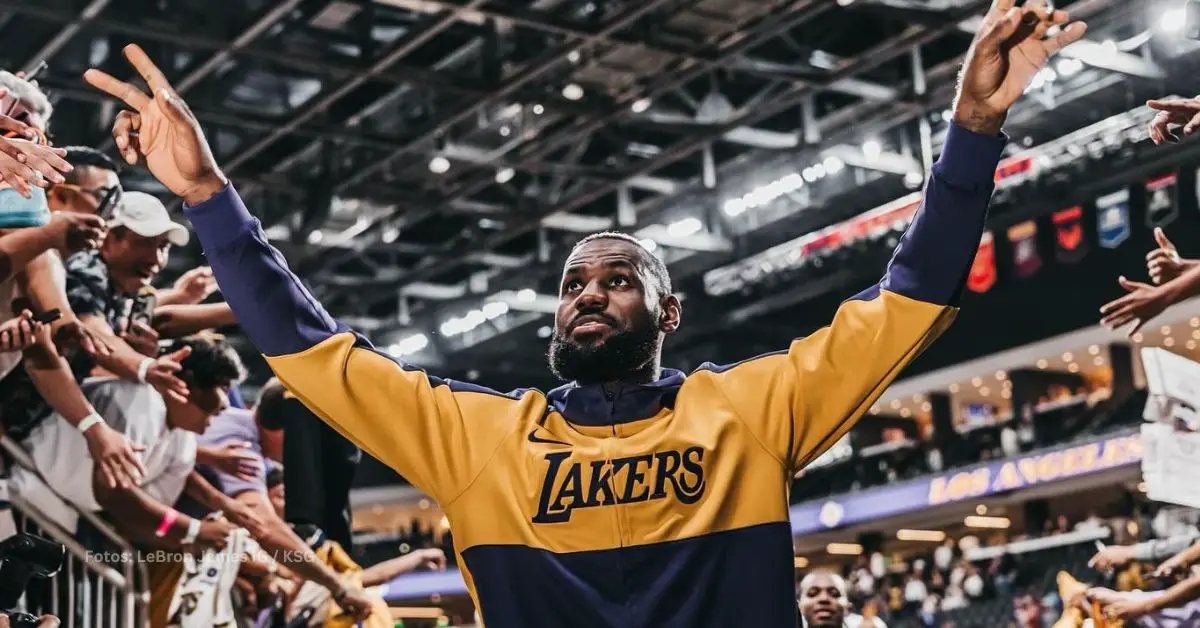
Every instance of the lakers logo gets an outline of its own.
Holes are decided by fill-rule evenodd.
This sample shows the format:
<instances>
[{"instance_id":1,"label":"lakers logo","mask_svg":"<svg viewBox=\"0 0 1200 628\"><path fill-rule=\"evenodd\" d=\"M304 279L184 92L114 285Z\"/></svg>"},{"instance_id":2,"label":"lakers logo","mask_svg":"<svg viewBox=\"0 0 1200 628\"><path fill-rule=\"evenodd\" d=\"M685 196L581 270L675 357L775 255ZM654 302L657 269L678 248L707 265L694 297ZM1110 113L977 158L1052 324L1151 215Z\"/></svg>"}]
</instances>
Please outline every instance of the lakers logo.
<instances>
[{"instance_id":1,"label":"lakers logo","mask_svg":"<svg viewBox=\"0 0 1200 628\"><path fill-rule=\"evenodd\" d=\"M541 524L569 522L573 510L672 498L684 504L694 504L702 497L705 487L703 459L705 452L701 447L691 447L681 451L671 450L610 460L576 461L568 463L570 452L555 452L546 455L547 468L539 500L538 512L531 522Z\"/></svg>"}]
</instances>

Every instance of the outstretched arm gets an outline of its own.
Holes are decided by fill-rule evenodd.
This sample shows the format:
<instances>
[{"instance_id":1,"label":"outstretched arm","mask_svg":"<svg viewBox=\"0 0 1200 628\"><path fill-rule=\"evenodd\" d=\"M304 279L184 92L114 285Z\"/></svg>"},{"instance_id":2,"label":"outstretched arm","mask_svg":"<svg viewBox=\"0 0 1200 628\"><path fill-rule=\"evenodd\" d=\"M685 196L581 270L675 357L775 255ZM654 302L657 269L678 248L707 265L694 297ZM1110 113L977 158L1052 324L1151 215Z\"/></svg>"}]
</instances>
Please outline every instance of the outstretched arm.
<instances>
[{"instance_id":1,"label":"outstretched arm","mask_svg":"<svg viewBox=\"0 0 1200 628\"><path fill-rule=\"evenodd\" d=\"M830 325L805 338L794 341L786 353L758 358L727 368L714 368L698 378L716 387L772 455L791 470L803 467L843 436L908 364L949 326L981 238L997 165L1006 140L999 134L1008 111L1052 53L1084 33L1082 24L1071 25L1054 38L1043 39L1050 26L1067 22L1067 14L1034 4L1018 9L1012 0L995 0L967 57L951 126L939 161L934 165L920 208L897 248L881 281L840 306Z\"/></svg>"},{"instance_id":2,"label":"outstretched arm","mask_svg":"<svg viewBox=\"0 0 1200 628\"><path fill-rule=\"evenodd\" d=\"M289 268L217 166L197 121L157 68L139 47L130 45L124 52L153 91L151 96L98 70L89 70L84 77L90 84L124 101L133 110L121 112L114 127L115 144L130 164L142 159L155 177L182 200L225 298L243 328L287 388L331 426L444 503L452 501L482 469L484 462L513 423L504 419L516 401L475 387L460 389L375 351L368 341L332 319Z\"/></svg>"}]
</instances>

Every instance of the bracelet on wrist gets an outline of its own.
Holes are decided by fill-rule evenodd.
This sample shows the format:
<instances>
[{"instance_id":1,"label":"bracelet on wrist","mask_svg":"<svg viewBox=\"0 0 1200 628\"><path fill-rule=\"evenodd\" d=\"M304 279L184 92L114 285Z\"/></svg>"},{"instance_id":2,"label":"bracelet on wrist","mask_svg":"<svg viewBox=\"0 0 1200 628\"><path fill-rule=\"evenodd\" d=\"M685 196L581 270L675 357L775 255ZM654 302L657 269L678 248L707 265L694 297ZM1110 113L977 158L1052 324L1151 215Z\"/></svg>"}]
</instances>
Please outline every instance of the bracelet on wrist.
<instances>
[{"instance_id":1,"label":"bracelet on wrist","mask_svg":"<svg viewBox=\"0 0 1200 628\"><path fill-rule=\"evenodd\" d=\"M77 425L77 429L82 433L87 433L89 429L90 429L96 425L105 423L104 419L94 410L81 420Z\"/></svg>"},{"instance_id":2,"label":"bracelet on wrist","mask_svg":"<svg viewBox=\"0 0 1200 628\"><path fill-rule=\"evenodd\" d=\"M193 518L189 521L187 533L181 541L181 544L187 546L193 544L198 537L201 527L201 522L198 518Z\"/></svg>"},{"instance_id":3,"label":"bracelet on wrist","mask_svg":"<svg viewBox=\"0 0 1200 628\"><path fill-rule=\"evenodd\" d=\"M149 370L156 362L155 358L145 357L139 364L137 371L137 381L141 383L146 383L146 379Z\"/></svg>"}]
</instances>

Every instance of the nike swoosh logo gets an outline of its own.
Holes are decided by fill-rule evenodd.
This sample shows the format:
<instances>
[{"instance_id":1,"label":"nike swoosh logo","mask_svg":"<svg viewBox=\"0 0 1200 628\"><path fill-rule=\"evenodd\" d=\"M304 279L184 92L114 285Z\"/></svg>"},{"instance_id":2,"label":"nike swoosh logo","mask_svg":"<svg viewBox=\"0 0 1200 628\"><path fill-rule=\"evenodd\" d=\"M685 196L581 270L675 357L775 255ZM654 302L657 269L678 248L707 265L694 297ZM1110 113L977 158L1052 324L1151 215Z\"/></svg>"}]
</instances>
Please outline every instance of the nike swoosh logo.
<instances>
[{"instance_id":1,"label":"nike swoosh logo","mask_svg":"<svg viewBox=\"0 0 1200 628\"><path fill-rule=\"evenodd\" d=\"M570 446L570 444L562 441L542 438L537 435L537 427L529 432L528 438L529 442L533 443L554 444L566 446Z\"/></svg>"}]
</instances>

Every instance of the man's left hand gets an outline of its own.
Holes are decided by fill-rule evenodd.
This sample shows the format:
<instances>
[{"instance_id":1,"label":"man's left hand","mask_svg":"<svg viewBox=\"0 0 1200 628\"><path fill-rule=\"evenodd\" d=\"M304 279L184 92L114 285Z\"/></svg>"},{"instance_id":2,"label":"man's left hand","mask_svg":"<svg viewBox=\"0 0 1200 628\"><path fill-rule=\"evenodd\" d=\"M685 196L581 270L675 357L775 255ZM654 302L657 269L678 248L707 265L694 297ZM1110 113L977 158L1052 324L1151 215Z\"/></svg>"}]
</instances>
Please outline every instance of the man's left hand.
<instances>
[{"instance_id":1,"label":"man's left hand","mask_svg":"<svg viewBox=\"0 0 1200 628\"><path fill-rule=\"evenodd\" d=\"M1172 302L1164 286L1155 286L1140 282L1131 281L1122 276L1118 281L1127 294L1102 306L1099 311L1103 316L1100 323L1112 330L1133 323L1128 333L1131 337L1153 318L1163 312Z\"/></svg>"},{"instance_id":2,"label":"man's left hand","mask_svg":"<svg viewBox=\"0 0 1200 628\"><path fill-rule=\"evenodd\" d=\"M1067 24L1069 18L1065 11L1050 11L1043 0L1030 0L1022 7L1016 7L1016 0L994 0L992 7L986 15L967 56L962 75L960 90L954 109L954 120L961 126L981 134L992 135L999 134L1008 111L1023 94L1038 72L1045 67L1050 57L1066 46L1080 39L1087 30L1083 22L1072 23L1053 35L1048 35L1051 29Z\"/></svg>"},{"instance_id":3,"label":"man's left hand","mask_svg":"<svg viewBox=\"0 0 1200 628\"><path fill-rule=\"evenodd\" d=\"M211 149L196 118L159 69L139 46L132 44L124 47L124 54L146 82L152 92L149 96L136 87L97 69L88 69L84 77L89 84L125 102L133 110L120 112L114 125L113 134L117 148L124 159L132 166L143 158L148 169L165 187L191 205L199 204L220 191L227 183L212 154Z\"/></svg>"},{"instance_id":4,"label":"man's left hand","mask_svg":"<svg viewBox=\"0 0 1200 628\"><path fill-rule=\"evenodd\" d=\"M150 357L157 357L159 346L159 335L157 331L140 321L134 321L131 322L128 330L121 333L121 338L135 350L143 355Z\"/></svg>"}]
</instances>

